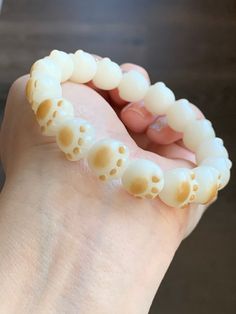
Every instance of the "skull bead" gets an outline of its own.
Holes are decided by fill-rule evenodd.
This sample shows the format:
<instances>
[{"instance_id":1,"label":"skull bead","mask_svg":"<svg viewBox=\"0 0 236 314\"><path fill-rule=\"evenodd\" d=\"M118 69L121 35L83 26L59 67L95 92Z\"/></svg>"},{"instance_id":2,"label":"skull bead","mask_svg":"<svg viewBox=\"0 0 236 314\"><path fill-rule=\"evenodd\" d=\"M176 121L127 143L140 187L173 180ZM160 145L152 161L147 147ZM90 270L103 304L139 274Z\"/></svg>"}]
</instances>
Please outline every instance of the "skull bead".
<instances>
[{"instance_id":1,"label":"skull bead","mask_svg":"<svg viewBox=\"0 0 236 314\"><path fill-rule=\"evenodd\" d=\"M71 161L76 161L81 159L85 157L94 140L95 135L95 131L91 124L89 124L86 120L77 118L72 118L74 119L69 119L64 122L60 127L57 133L56 139L58 147L64 152L67 159Z\"/></svg>"},{"instance_id":2,"label":"skull bead","mask_svg":"<svg viewBox=\"0 0 236 314\"><path fill-rule=\"evenodd\" d=\"M151 161L143 159L138 159L130 162L125 171L122 177L122 183L124 188L131 194L137 197L151 199L155 197L159 194L162 189L164 185L164 180L163 173L161 169L158 165Z\"/></svg>"},{"instance_id":3,"label":"skull bead","mask_svg":"<svg viewBox=\"0 0 236 314\"><path fill-rule=\"evenodd\" d=\"M196 195L195 202L202 204L206 204L211 202L217 197L219 186L220 188L220 180L221 176L218 170L212 167L203 165L193 169L193 171L196 177L196 179L199 185L199 189L196 191Z\"/></svg>"},{"instance_id":4,"label":"skull bead","mask_svg":"<svg viewBox=\"0 0 236 314\"><path fill-rule=\"evenodd\" d=\"M44 75L41 73L37 73L37 74L30 78L27 83L26 88L26 96L28 100L31 105L34 112L36 112L40 104L45 100L51 98L57 97L61 97L62 95L62 91L60 83L58 80L50 76Z\"/></svg>"},{"instance_id":5,"label":"skull bead","mask_svg":"<svg viewBox=\"0 0 236 314\"><path fill-rule=\"evenodd\" d=\"M178 168L169 170L164 173L164 178L165 182L164 187L160 193L159 196L162 201L169 206L174 207L184 207L190 203L195 201L196 196L196 192L198 189L198 185L195 179L195 175L193 171L189 169L185 168Z\"/></svg>"},{"instance_id":6,"label":"skull bead","mask_svg":"<svg viewBox=\"0 0 236 314\"><path fill-rule=\"evenodd\" d=\"M96 173L100 180L104 181L114 179L121 177L127 165L128 158L129 154L128 149L125 145L118 141L111 139L104 139L95 143L91 148L88 153L88 164L92 171Z\"/></svg>"},{"instance_id":7,"label":"skull bead","mask_svg":"<svg viewBox=\"0 0 236 314\"><path fill-rule=\"evenodd\" d=\"M41 128L41 130L43 134L48 136L52 136L56 135L58 128L66 119L71 118L74 116L74 110L73 106L70 102L65 99L61 98L53 98L51 99L47 99L40 104L37 110L36 114L37 120Z\"/></svg>"}]
</instances>

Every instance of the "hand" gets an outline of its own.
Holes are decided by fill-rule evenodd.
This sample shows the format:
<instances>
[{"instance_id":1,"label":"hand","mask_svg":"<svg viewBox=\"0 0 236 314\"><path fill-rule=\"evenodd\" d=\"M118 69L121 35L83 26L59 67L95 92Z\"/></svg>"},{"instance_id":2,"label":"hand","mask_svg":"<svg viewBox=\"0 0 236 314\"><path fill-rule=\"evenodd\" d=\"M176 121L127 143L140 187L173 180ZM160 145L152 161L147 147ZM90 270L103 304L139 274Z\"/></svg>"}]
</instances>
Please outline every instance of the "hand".
<instances>
[{"instance_id":1,"label":"hand","mask_svg":"<svg viewBox=\"0 0 236 314\"><path fill-rule=\"evenodd\" d=\"M0 276L2 276L0 312L14 313L20 307L25 314L36 308L38 313L147 313L157 289L182 239L194 229L206 207L193 204L185 209L169 208L158 199L150 200L141 200L131 196L115 183L102 183L90 172L84 162L68 162L57 147L54 138L42 136L32 111L24 95L27 75L15 81L9 93L1 133L1 156L6 175L6 182L1 195L0 244L1 263ZM164 117L154 117L146 111L141 104L125 104L119 97L117 91L109 92L95 91L91 83L86 86L68 82L63 85L63 95L74 104L76 115L89 121L96 129L98 138L110 137L121 141L128 146L132 157L139 157L151 160L159 164L163 170L182 166L194 167L194 155L185 149L181 141L181 135L164 126L158 133L153 126L165 122ZM134 68L142 73L149 79L145 70L135 65L126 64L122 66L125 71ZM7 298L14 286L15 295L12 299ZM203 115L194 107L200 117ZM9 274L7 279L4 274Z\"/></svg>"}]
</instances>

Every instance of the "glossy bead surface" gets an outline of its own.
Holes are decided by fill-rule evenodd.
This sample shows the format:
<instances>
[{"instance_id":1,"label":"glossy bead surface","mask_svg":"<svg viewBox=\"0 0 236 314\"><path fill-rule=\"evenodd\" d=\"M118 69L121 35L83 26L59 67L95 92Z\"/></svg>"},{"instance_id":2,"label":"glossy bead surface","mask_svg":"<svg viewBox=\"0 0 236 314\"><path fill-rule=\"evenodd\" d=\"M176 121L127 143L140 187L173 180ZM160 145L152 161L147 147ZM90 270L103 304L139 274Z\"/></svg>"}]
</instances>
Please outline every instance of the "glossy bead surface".
<instances>
[{"instance_id":1,"label":"glossy bead surface","mask_svg":"<svg viewBox=\"0 0 236 314\"><path fill-rule=\"evenodd\" d=\"M61 79L61 71L60 69L51 58L47 57L40 59L33 64L31 68L30 73L31 77L37 76L38 74L40 75L44 75L49 76L55 79L60 81Z\"/></svg>"},{"instance_id":2,"label":"glossy bead surface","mask_svg":"<svg viewBox=\"0 0 236 314\"><path fill-rule=\"evenodd\" d=\"M35 113L40 103L47 99L54 98L60 98L62 95L62 90L59 81L49 76L37 74L37 75L29 79L26 86L26 96L31 105Z\"/></svg>"},{"instance_id":3,"label":"glossy bead surface","mask_svg":"<svg viewBox=\"0 0 236 314\"><path fill-rule=\"evenodd\" d=\"M225 187L228 183L230 178L230 170L232 163L228 158L220 157L208 157L202 161L200 165L205 166L209 166L214 168L218 170L220 174L220 185L219 189L221 189Z\"/></svg>"},{"instance_id":4,"label":"glossy bead surface","mask_svg":"<svg viewBox=\"0 0 236 314\"><path fill-rule=\"evenodd\" d=\"M72 60L74 65L74 69L72 74L70 80L77 83L86 83L93 79L95 75L97 68L97 64L95 58L90 54L81 50L77 50L74 55L72 53L70 56Z\"/></svg>"},{"instance_id":5,"label":"glossy bead surface","mask_svg":"<svg viewBox=\"0 0 236 314\"><path fill-rule=\"evenodd\" d=\"M203 119L198 119L191 103L185 99L175 100L175 95L164 83L160 82L150 86L148 79L138 71L132 70L123 73L119 65L107 58L102 58L94 56L79 49L73 54L68 54L62 51L53 50L50 55L35 62L31 68L30 77L26 85L26 96L32 107L43 134L49 136L56 136L57 145L69 161L77 161L85 157L89 167L98 177L102 182L114 179L120 179L122 185L129 194L142 199L152 199L158 196L168 206L176 208L184 208L191 203L209 204L216 199L219 190L226 186L230 179L230 170L232 163L228 158L228 153L221 138L215 138L215 132L210 121ZM94 128L88 121L74 117L74 109L72 104L62 97L62 88L60 83L68 80L81 84L92 82L95 88L106 90L115 90L124 101L136 103L142 101L142 105L153 115L166 115L167 124L175 131L183 133L183 142L186 147L194 152L198 166L194 169L180 168L163 171L156 163L145 159L139 159L129 160L129 148L118 140L108 138L96 141Z\"/></svg>"},{"instance_id":6,"label":"glossy bead surface","mask_svg":"<svg viewBox=\"0 0 236 314\"><path fill-rule=\"evenodd\" d=\"M69 55L69 54L66 53L62 51L57 50L53 50L50 54L49 58L51 58L56 65L60 68L61 72L61 77L60 81L63 82L67 81L71 76L74 68L73 63Z\"/></svg>"},{"instance_id":7,"label":"glossy bead surface","mask_svg":"<svg viewBox=\"0 0 236 314\"><path fill-rule=\"evenodd\" d=\"M60 126L58 130L56 138L58 147L64 152L67 159L71 161L76 161L81 159L87 156L88 151L93 143L95 138L95 131L92 125L87 122L88 121L81 119L75 118L73 119L69 119L65 121Z\"/></svg>"},{"instance_id":8,"label":"glossy bead surface","mask_svg":"<svg viewBox=\"0 0 236 314\"><path fill-rule=\"evenodd\" d=\"M158 165L151 161L144 159L139 159L135 160L132 160L128 165L122 177L122 184L125 189L132 195L137 197L151 199L155 197L159 194L163 187L164 183L163 173L161 169Z\"/></svg>"},{"instance_id":9,"label":"glossy bead surface","mask_svg":"<svg viewBox=\"0 0 236 314\"><path fill-rule=\"evenodd\" d=\"M186 125L188 123L195 120L196 119L196 115L191 106L191 105L188 100L185 99L181 99L174 102L167 111L166 116L167 114L167 122L170 127L174 130L178 132L183 132Z\"/></svg>"},{"instance_id":10,"label":"glossy bead surface","mask_svg":"<svg viewBox=\"0 0 236 314\"><path fill-rule=\"evenodd\" d=\"M147 80L143 75L138 72L134 70L132 70L124 74L118 87L119 94L122 99L129 102L134 102L139 101L143 99L148 89L149 85L148 81Z\"/></svg>"},{"instance_id":11,"label":"glossy bead surface","mask_svg":"<svg viewBox=\"0 0 236 314\"><path fill-rule=\"evenodd\" d=\"M199 165L204 159L205 159L209 157L221 157L228 158L228 153L226 149L217 138L212 138L214 139L209 139L202 142L199 146L196 152L196 160Z\"/></svg>"},{"instance_id":12,"label":"glossy bead surface","mask_svg":"<svg viewBox=\"0 0 236 314\"><path fill-rule=\"evenodd\" d=\"M200 166L198 167L193 169L193 171L196 177L196 181L198 182L199 187L196 193L195 203L206 204L212 202L217 196L220 183L220 176L219 171L214 168L207 166Z\"/></svg>"},{"instance_id":13,"label":"glossy bead surface","mask_svg":"<svg viewBox=\"0 0 236 314\"><path fill-rule=\"evenodd\" d=\"M155 84L151 86L150 86L144 98L144 104L147 110L152 113L155 114L166 114L166 113L170 106L174 103L175 99L175 95L174 94L164 83L160 82L159 82Z\"/></svg>"},{"instance_id":14,"label":"glossy bead surface","mask_svg":"<svg viewBox=\"0 0 236 314\"><path fill-rule=\"evenodd\" d=\"M128 149L124 144L118 141L111 139L104 139L95 143L91 148L88 153L88 163L91 170L98 176L100 180L104 181L114 179L121 177L127 165L128 159L129 154Z\"/></svg>"},{"instance_id":15,"label":"glossy bead surface","mask_svg":"<svg viewBox=\"0 0 236 314\"><path fill-rule=\"evenodd\" d=\"M202 142L208 139L214 138L215 136L215 132L210 121L205 119L201 119L203 120L198 120L190 121L186 126L184 130L183 139L183 141L186 147L192 151L196 152L196 151Z\"/></svg>"},{"instance_id":16,"label":"glossy bead surface","mask_svg":"<svg viewBox=\"0 0 236 314\"><path fill-rule=\"evenodd\" d=\"M61 98L55 98L51 99L48 99L42 102L39 106L36 113L36 117L39 124L41 128L41 130L44 135L51 136L56 135L56 134L61 123L62 123L66 120L64 119L72 118L74 115L74 110L73 106L70 102L65 99Z\"/></svg>"},{"instance_id":17,"label":"glossy bead surface","mask_svg":"<svg viewBox=\"0 0 236 314\"><path fill-rule=\"evenodd\" d=\"M196 194L197 188L198 190L198 185L195 179L195 176L192 170L185 168L178 168L172 169L164 172L164 186L162 190L159 195L160 199L169 206L179 208L184 207L190 203L195 201Z\"/></svg>"},{"instance_id":18,"label":"glossy bead surface","mask_svg":"<svg viewBox=\"0 0 236 314\"><path fill-rule=\"evenodd\" d=\"M122 72L119 66L119 65L114 62L113 62L108 58L103 58L97 62L97 70L95 75L93 78L93 82L96 87L105 90L111 90L117 88L121 81L122 77Z\"/></svg>"}]
</instances>

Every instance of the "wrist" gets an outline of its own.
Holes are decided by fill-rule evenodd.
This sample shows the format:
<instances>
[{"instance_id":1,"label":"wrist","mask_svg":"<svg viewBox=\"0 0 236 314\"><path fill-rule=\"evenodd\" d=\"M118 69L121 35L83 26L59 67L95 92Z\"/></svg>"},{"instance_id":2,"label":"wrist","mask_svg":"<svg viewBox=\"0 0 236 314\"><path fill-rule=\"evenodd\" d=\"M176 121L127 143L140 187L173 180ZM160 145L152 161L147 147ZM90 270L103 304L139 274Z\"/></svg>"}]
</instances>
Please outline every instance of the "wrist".
<instances>
[{"instance_id":1,"label":"wrist","mask_svg":"<svg viewBox=\"0 0 236 314\"><path fill-rule=\"evenodd\" d=\"M121 208L109 208L110 203L104 203L81 193L79 197L80 203L76 199L71 200L73 185L63 182L64 192L62 196L60 180L54 180L52 186L43 174L39 175L38 171L29 174L25 170L12 177L8 178L1 197L1 223L2 236L0 240L1 268L1 294L3 298L2 311L21 307L23 312L27 313L32 306L45 312L60 313L78 310L82 313L110 313L117 309L117 313L147 313L155 293L166 271L181 240L179 229L172 219L166 220L157 209L154 216L149 211L145 214L138 210L134 217ZM14 300L7 304L8 296L14 288ZM6 277L5 273L12 274Z\"/></svg>"}]
</instances>

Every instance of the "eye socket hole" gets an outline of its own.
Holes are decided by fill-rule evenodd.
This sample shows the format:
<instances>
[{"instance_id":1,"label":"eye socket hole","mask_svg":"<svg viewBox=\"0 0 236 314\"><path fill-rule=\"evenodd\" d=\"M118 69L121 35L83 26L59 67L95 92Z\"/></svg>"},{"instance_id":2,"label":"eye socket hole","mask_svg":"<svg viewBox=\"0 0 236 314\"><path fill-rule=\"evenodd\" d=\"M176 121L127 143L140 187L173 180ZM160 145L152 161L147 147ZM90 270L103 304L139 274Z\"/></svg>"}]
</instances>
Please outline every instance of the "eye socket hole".
<instances>
[{"instance_id":1,"label":"eye socket hole","mask_svg":"<svg viewBox=\"0 0 236 314\"><path fill-rule=\"evenodd\" d=\"M58 100L57 106L60 107L62 106L63 102L61 99L59 102Z\"/></svg>"}]
</instances>

